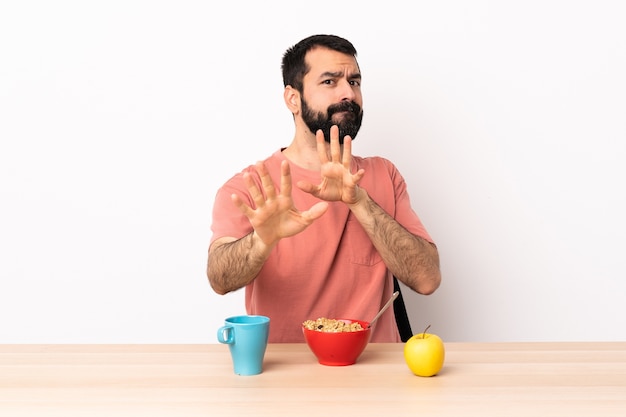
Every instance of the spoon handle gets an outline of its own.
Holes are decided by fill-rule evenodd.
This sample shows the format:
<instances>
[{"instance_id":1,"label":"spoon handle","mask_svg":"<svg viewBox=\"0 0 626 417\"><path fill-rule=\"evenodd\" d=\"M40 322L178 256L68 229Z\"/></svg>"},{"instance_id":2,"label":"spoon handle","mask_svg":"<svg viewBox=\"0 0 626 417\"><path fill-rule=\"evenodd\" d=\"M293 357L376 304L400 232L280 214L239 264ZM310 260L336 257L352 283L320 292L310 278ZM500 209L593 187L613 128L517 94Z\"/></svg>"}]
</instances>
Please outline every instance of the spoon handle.
<instances>
[{"instance_id":1,"label":"spoon handle","mask_svg":"<svg viewBox=\"0 0 626 417\"><path fill-rule=\"evenodd\" d=\"M399 295L399 291L397 291L393 293L391 297L387 302L382 308L370 322L368 326L369 329L375 321L385 312L392 303L398 296Z\"/></svg>"}]
</instances>

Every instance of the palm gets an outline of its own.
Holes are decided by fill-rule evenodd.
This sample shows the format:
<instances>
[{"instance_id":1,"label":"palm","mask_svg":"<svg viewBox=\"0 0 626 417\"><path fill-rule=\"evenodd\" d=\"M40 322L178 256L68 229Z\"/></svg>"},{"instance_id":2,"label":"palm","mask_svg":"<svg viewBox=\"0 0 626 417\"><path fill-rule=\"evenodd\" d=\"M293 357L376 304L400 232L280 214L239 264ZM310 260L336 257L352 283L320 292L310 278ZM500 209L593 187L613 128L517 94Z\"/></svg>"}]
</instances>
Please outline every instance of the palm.
<instances>
[{"instance_id":1,"label":"palm","mask_svg":"<svg viewBox=\"0 0 626 417\"><path fill-rule=\"evenodd\" d=\"M325 201L341 201L347 204L352 204L356 202L357 196L357 186L365 171L360 170L353 174L350 172L352 156L351 151L351 138L347 135L344 140L343 151L341 148L338 137L339 135L337 126L331 127L331 138L329 147L325 144L323 133L319 130L316 135L317 147L318 154L321 162L321 182L317 185L302 181L297 184L299 188Z\"/></svg>"},{"instance_id":2,"label":"palm","mask_svg":"<svg viewBox=\"0 0 626 417\"><path fill-rule=\"evenodd\" d=\"M303 216L301 212L296 209L290 196L279 196L272 200L266 200L265 204L253 210L249 213L248 217L252 226L261 239L266 242L272 242L282 238L292 236L304 230L311 222Z\"/></svg>"},{"instance_id":3,"label":"palm","mask_svg":"<svg viewBox=\"0 0 626 417\"><path fill-rule=\"evenodd\" d=\"M321 199L327 201L340 201L349 202L354 199L354 190L355 184L351 173L342 165L337 163L329 162L322 166L321 173L322 178L321 182L312 193L312 194Z\"/></svg>"},{"instance_id":4,"label":"palm","mask_svg":"<svg viewBox=\"0 0 626 417\"><path fill-rule=\"evenodd\" d=\"M283 238L292 236L302 231L323 214L327 208L327 203L319 202L306 211L299 211L295 206L291 194L292 189L289 165L285 160L281 166L281 188L277 190L263 162L256 165L264 193L259 188L248 173L244 174L244 180L254 204L254 208L248 205L237 195L233 195L233 202L249 220L256 233L267 245L271 245Z\"/></svg>"}]
</instances>

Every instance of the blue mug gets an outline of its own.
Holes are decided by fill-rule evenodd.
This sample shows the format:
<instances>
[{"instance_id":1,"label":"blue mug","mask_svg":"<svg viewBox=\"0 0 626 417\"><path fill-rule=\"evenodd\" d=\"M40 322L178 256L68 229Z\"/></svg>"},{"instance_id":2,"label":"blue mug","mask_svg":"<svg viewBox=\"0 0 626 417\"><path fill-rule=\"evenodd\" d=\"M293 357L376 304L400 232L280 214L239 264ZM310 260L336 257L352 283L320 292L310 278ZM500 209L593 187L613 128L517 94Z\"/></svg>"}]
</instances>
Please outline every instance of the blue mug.
<instances>
[{"instance_id":1,"label":"blue mug","mask_svg":"<svg viewBox=\"0 0 626 417\"><path fill-rule=\"evenodd\" d=\"M264 357L268 341L270 317L255 315L242 315L228 318L225 321L225 325L219 328L217 332L217 336L219 343L228 344L233 362L235 374L242 375L256 375L262 372Z\"/></svg>"}]
</instances>

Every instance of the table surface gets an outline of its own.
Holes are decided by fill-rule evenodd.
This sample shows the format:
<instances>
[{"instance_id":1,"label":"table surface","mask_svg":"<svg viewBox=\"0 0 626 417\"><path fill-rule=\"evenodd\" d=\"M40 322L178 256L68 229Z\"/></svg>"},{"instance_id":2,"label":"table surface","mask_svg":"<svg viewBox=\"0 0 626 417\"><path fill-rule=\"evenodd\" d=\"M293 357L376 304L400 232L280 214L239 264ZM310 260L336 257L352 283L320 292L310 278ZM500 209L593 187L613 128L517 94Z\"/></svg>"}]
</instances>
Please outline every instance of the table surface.
<instances>
[{"instance_id":1,"label":"table surface","mask_svg":"<svg viewBox=\"0 0 626 417\"><path fill-rule=\"evenodd\" d=\"M28 416L180 416L419 416L568 416L626 416L626 342L558 343L447 343L445 366L438 375L428 378L413 376L403 360L403 344L370 344L354 366L334 367L320 365L305 344L270 344L265 357L263 374L254 376L234 375L227 346L218 344L194 345L0 345L0 416Z\"/></svg>"}]
</instances>

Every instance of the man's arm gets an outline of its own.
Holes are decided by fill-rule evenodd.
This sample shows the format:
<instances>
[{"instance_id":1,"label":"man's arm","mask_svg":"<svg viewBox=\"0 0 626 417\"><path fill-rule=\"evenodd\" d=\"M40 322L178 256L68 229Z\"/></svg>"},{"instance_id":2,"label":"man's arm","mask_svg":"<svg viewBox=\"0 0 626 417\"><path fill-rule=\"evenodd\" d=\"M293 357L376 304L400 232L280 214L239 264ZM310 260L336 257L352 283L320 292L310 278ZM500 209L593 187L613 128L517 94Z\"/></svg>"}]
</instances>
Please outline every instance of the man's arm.
<instances>
[{"instance_id":1,"label":"man's arm","mask_svg":"<svg viewBox=\"0 0 626 417\"><path fill-rule=\"evenodd\" d=\"M361 196L356 203L348 205L357 219L364 228L389 270L401 281L416 292L423 294L431 294L439 287L441 279L438 250L436 246L422 238L414 235L409 232L379 206L376 202L372 200L364 189L358 187L358 192Z\"/></svg>"},{"instance_id":2,"label":"man's arm","mask_svg":"<svg viewBox=\"0 0 626 417\"><path fill-rule=\"evenodd\" d=\"M264 163L257 163L256 170L260 180L262 189L255 183L250 173L245 173L242 178L255 207L248 206L236 193L231 196L233 203L250 221L254 231L240 239L225 237L215 240L208 251L207 276L214 291L220 294L225 294L243 287L255 279L276 244L282 239L301 232L327 211L328 203L319 201L306 211L299 211L294 205L291 194L292 190L290 168L288 162L284 161L281 165L281 189L276 188Z\"/></svg>"},{"instance_id":3,"label":"man's arm","mask_svg":"<svg viewBox=\"0 0 626 417\"><path fill-rule=\"evenodd\" d=\"M401 281L418 293L429 294L437 289L441 280L438 251L433 244L409 232L370 198L366 190L357 185L365 174L362 169L353 174L350 172L352 139L348 136L344 137L343 148L339 144L339 132L337 126L332 126L330 132L330 145L325 144L323 131L316 132L317 149L322 165L321 171L322 181L318 186L301 180L297 185L300 189L323 200L332 201L342 201L348 206L367 233L390 271Z\"/></svg>"},{"instance_id":4,"label":"man's arm","mask_svg":"<svg viewBox=\"0 0 626 417\"><path fill-rule=\"evenodd\" d=\"M241 239L227 238L218 239L210 246L207 267L207 276L211 286L216 293L222 295L243 287L252 282L259 272L270 254L271 248L264 244L253 231Z\"/></svg>"}]
</instances>

